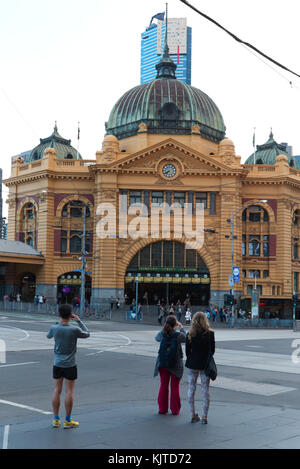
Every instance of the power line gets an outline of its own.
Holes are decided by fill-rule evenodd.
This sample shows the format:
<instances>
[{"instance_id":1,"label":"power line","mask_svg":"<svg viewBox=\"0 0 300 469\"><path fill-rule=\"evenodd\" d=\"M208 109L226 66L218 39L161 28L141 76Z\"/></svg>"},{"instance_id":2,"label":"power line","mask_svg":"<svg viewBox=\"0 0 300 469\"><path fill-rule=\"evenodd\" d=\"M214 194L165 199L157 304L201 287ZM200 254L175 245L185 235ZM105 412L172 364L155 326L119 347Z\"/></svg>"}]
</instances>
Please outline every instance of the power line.
<instances>
[{"instance_id":1,"label":"power line","mask_svg":"<svg viewBox=\"0 0 300 469\"><path fill-rule=\"evenodd\" d=\"M284 70L300 78L300 75L288 68L272 58L261 51L250 43L244 41L234 34L228 30L215 20L199 10L194 6L190 4L187 0L179 0L183 3L211 22L224 31L239 43L244 45L251 49Z\"/></svg>"}]
</instances>

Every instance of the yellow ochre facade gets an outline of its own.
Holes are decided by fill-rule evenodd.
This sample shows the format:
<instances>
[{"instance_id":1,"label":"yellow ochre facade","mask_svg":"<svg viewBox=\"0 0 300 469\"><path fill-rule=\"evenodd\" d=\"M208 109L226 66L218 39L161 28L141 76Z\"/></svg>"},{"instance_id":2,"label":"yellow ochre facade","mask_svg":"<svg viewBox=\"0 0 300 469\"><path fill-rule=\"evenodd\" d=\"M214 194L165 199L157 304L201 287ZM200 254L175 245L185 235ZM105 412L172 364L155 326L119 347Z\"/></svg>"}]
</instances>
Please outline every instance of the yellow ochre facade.
<instances>
[{"instance_id":1,"label":"yellow ochre facade","mask_svg":"<svg viewBox=\"0 0 300 469\"><path fill-rule=\"evenodd\" d=\"M9 189L8 239L28 243L43 255L43 263L29 265L7 264L6 277L7 291L21 291L23 275L30 273L37 293L45 294L49 302L71 301L75 295L80 296L80 276L83 227L83 204L86 208L86 298L92 304L102 304L112 298L135 298L135 277L139 276L139 300L154 304L159 297L171 302L183 301L188 292L192 305L203 306L210 304L223 306L224 296L230 289L229 280L234 266L239 268L240 281L233 283L237 305L249 310L251 293L255 286L260 293L261 311L279 312L281 317L292 317L291 297L299 288L300 257L298 260L298 243L300 232L300 172L282 146L277 145L271 133L266 149L278 148L273 160L264 165L265 147L257 149L257 160L242 165L240 156L236 155L234 143L225 136L225 127L218 109L206 94L177 81L167 51L157 67L158 78L149 84L136 87L123 96L113 109L106 127L101 150L96 152L96 159L84 160L59 133L56 125L53 134L30 153L13 158L10 177L4 182ZM158 236L151 236L151 217L144 213L140 236L125 235L137 215L128 209L132 204L143 202L150 212L155 203L190 203L194 214L198 202L204 203L203 246L194 250L185 249L185 235L178 237L179 222L171 212L171 228L166 237L161 228ZM99 224L107 214L98 209L105 202L116 209L116 235L105 238L99 236ZM145 236L145 228L149 228L150 236Z\"/></svg>"}]
</instances>

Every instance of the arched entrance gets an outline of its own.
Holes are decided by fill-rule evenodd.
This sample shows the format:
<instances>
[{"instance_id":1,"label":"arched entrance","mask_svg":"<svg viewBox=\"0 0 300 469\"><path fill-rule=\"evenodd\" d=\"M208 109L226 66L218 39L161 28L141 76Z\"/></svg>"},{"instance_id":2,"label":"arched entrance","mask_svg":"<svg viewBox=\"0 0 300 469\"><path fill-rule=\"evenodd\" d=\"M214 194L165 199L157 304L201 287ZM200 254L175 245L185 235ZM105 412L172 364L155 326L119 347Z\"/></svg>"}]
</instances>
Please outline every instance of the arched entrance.
<instances>
[{"instance_id":1,"label":"arched entrance","mask_svg":"<svg viewBox=\"0 0 300 469\"><path fill-rule=\"evenodd\" d=\"M72 304L75 297L81 297L81 273L74 271L65 273L58 277L57 290L57 300L59 304L65 303ZM87 274L85 277L85 297L90 303L91 291L91 277Z\"/></svg>"},{"instance_id":2,"label":"arched entrance","mask_svg":"<svg viewBox=\"0 0 300 469\"><path fill-rule=\"evenodd\" d=\"M36 282L36 276L30 272L29 272L22 274L20 282L20 291L16 293L20 293L22 302L33 302L34 296L35 296Z\"/></svg>"},{"instance_id":3,"label":"arched entrance","mask_svg":"<svg viewBox=\"0 0 300 469\"><path fill-rule=\"evenodd\" d=\"M139 277L138 286L138 292L139 302L150 304L156 304L158 299L167 303L177 303L178 299L182 304L188 295L192 305L205 306L209 304L210 294L210 276L208 268L201 257L196 250L186 248L185 244L175 241L160 241L148 245L140 250L132 259L127 268L125 279L125 292L130 302L135 299L136 293L136 277Z\"/></svg>"}]
</instances>

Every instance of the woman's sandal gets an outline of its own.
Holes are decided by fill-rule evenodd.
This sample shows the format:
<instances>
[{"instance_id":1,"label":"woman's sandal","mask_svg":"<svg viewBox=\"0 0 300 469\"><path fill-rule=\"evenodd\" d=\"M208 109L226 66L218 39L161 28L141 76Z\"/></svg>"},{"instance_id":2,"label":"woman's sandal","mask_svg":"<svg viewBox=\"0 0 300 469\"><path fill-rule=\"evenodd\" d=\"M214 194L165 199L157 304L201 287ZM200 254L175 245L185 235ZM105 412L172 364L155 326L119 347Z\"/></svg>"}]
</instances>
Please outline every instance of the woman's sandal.
<instances>
[{"instance_id":1,"label":"woman's sandal","mask_svg":"<svg viewBox=\"0 0 300 469\"><path fill-rule=\"evenodd\" d=\"M204 424L208 424L207 417L202 417L201 423Z\"/></svg>"}]
</instances>

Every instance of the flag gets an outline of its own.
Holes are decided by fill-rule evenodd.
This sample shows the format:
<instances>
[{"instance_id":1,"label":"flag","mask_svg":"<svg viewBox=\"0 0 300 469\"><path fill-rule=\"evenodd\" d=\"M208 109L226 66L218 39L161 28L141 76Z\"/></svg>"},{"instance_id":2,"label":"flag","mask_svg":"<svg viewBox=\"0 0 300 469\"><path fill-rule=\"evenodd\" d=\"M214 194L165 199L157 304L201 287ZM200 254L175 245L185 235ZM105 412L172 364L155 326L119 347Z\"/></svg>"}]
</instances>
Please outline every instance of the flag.
<instances>
[{"instance_id":1,"label":"flag","mask_svg":"<svg viewBox=\"0 0 300 469\"><path fill-rule=\"evenodd\" d=\"M79 141L80 137L80 124L78 121L78 137L77 137Z\"/></svg>"},{"instance_id":2,"label":"flag","mask_svg":"<svg viewBox=\"0 0 300 469\"><path fill-rule=\"evenodd\" d=\"M165 12L161 12L163 13L159 13L153 16L151 20L150 25L152 24L153 19L157 19L161 21L164 21Z\"/></svg>"},{"instance_id":3,"label":"flag","mask_svg":"<svg viewBox=\"0 0 300 469\"><path fill-rule=\"evenodd\" d=\"M253 146L255 149L255 129L254 127L253 140Z\"/></svg>"}]
</instances>

